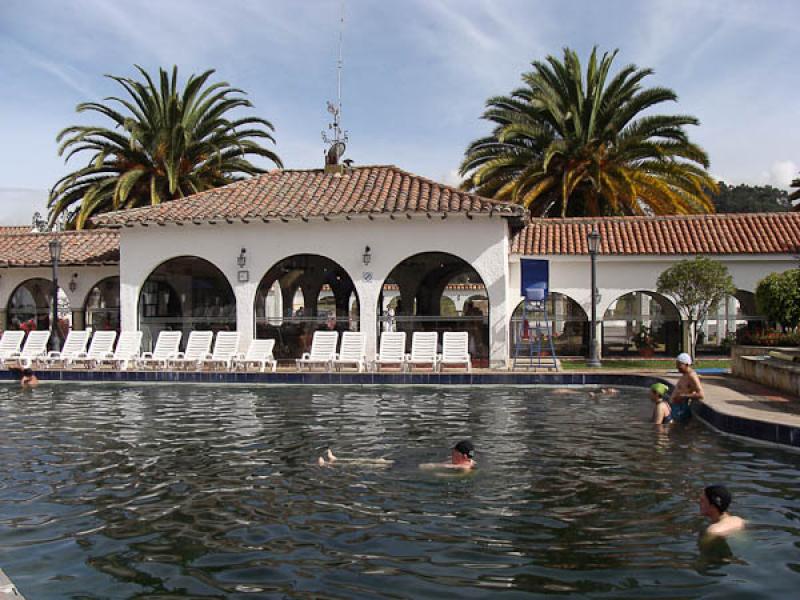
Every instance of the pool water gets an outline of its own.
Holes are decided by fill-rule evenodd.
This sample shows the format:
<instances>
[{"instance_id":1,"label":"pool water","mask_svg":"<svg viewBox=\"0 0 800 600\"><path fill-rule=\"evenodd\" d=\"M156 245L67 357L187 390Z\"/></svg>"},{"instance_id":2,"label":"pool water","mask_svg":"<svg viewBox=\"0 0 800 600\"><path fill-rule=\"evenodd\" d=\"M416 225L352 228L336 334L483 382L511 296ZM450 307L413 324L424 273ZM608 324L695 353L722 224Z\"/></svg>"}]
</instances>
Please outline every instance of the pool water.
<instances>
[{"instance_id":1,"label":"pool water","mask_svg":"<svg viewBox=\"0 0 800 600\"><path fill-rule=\"evenodd\" d=\"M658 598L793 598L800 583L800 464L797 453L727 439L697 423L664 431L646 422L650 407L644 391L629 387L614 397L593 397L588 389L518 388L404 388L145 386L45 384L32 391L0 386L0 565L30 600L65 598L483 598L502 590L503 597ZM703 543L696 499L704 483L726 482L734 493L733 511L749 520L749 529L726 542ZM448 447L465 436L474 440L480 468L472 474L440 476L419 471L418 463L448 459ZM389 467L343 461L332 469L315 466L317 456L330 445L341 459L387 458L396 461Z\"/></svg>"}]
</instances>

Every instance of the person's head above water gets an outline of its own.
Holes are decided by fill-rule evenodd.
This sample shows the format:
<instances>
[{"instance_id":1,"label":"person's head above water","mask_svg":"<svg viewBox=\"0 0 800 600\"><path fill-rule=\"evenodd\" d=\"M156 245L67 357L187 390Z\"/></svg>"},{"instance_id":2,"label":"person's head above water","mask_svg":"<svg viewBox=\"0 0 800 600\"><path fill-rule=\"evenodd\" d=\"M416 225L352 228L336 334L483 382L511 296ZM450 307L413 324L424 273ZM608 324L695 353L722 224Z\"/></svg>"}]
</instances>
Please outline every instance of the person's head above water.
<instances>
[{"instance_id":1,"label":"person's head above water","mask_svg":"<svg viewBox=\"0 0 800 600\"><path fill-rule=\"evenodd\" d=\"M662 399L668 391L668 388L666 384L658 382L651 385L650 387L651 395L651 399L656 402Z\"/></svg>"},{"instance_id":2,"label":"person's head above water","mask_svg":"<svg viewBox=\"0 0 800 600\"><path fill-rule=\"evenodd\" d=\"M721 485L712 485L705 488L700 500L701 510L702 514L714 520L718 519L720 515L726 512L731 502L732 498L731 494L725 486Z\"/></svg>"},{"instance_id":3,"label":"person's head above water","mask_svg":"<svg viewBox=\"0 0 800 600\"><path fill-rule=\"evenodd\" d=\"M472 461L474 458L475 449L471 441L467 440L461 440L452 448L451 456L453 464L460 464Z\"/></svg>"}]
</instances>

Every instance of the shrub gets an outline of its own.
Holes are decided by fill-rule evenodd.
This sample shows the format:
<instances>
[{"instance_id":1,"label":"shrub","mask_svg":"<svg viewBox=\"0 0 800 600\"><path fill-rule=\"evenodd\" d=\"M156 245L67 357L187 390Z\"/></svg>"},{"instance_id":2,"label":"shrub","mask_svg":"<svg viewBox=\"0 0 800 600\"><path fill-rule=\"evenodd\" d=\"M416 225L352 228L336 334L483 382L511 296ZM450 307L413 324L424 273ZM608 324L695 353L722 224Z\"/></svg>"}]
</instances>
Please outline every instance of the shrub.
<instances>
[{"instance_id":1,"label":"shrub","mask_svg":"<svg viewBox=\"0 0 800 600\"><path fill-rule=\"evenodd\" d=\"M772 273L759 282L756 289L756 301L758 310L768 318L771 322L778 323L783 327L784 331L796 329L800 321L800 268L780 273Z\"/></svg>"}]
</instances>

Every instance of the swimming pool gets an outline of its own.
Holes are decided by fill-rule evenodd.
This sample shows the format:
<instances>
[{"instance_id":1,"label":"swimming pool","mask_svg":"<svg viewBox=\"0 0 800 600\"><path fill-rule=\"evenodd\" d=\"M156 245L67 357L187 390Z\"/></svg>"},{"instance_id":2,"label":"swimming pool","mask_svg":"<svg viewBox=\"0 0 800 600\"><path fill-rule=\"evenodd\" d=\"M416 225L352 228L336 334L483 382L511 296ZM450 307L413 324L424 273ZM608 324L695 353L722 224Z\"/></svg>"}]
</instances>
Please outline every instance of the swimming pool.
<instances>
[{"instance_id":1,"label":"swimming pool","mask_svg":"<svg viewBox=\"0 0 800 600\"><path fill-rule=\"evenodd\" d=\"M619 396L593 399L586 389L487 387L477 388L120 386L45 383L29 393L10 385L0 386L0 565L29 599L183 597L273 598L321 595L340 598L481 597L500 590L521 596L551 595L600 598L789 598L800 584L800 485L797 453L727 439L696 423L663 433L644 421L650 409L643 390L624 387ZM734 493L733 511L751 521L748 532L725 543L699 544L696 496L704 483L727 482ZM447 458L449 444L469 436L478 448L479 470L471 475L440 477L419 472L417 463ZM348 464L322 469L312 463L330 445L342 457L385 457L396 461L390 468Z\"/></svg>"}]
</instances>

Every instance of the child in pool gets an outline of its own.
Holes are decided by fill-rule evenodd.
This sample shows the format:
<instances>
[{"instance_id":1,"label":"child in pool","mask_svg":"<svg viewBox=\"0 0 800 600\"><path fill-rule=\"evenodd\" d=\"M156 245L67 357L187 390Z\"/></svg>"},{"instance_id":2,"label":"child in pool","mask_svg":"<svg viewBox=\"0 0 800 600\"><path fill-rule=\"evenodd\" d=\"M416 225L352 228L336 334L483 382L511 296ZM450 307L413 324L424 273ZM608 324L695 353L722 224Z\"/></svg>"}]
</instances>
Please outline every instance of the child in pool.
<instances>
[{"instance_id":1,"label":"child in pool","mask_svg":"<svg viewBox=\"0 0 800 600\"><path fill-rule=\"evenodd\" d=\"M700 513L712 522L705 531L706 535L724 537L741 530L745 527L745 522L742 518L731 515L727 511L732 499L730 492L722 485L713 485L705 488L699 499Z\"/></svg>"},{"instance_id":2,"label":"child in pool","mask_svg":"<svg viewBox=\"0 0 800 600\"><path fill-rule=\"evenodd\" d=\"M423 470L452 469L466 471L476 468L477 464L474 459L475 450L473 444L468 440L462 440L455 445L451 451L451 460L449 463L445 462L439 463L428 463L420 464L419 468Z\"/></svg>"},{"instance_id":3,"label":"child in pool","mask_svg":"<svg viewBox=\"0 0 800 600\"><path fill-rule=\"evenodd\" d=\"M665 398L669 388L664 383L655 383L650 388L650 398L654 405L652 416L652 422L656 424L669 424L673 422L671 407Z\"/></svg>"}]
</instances>

